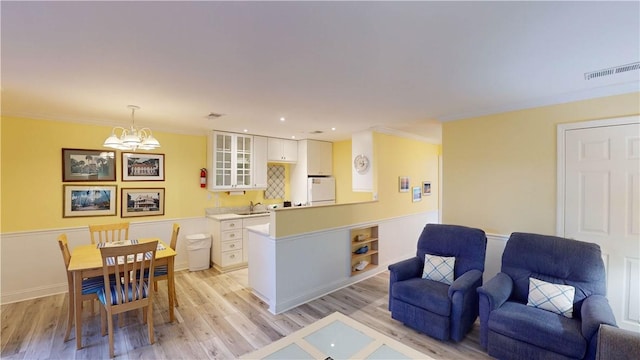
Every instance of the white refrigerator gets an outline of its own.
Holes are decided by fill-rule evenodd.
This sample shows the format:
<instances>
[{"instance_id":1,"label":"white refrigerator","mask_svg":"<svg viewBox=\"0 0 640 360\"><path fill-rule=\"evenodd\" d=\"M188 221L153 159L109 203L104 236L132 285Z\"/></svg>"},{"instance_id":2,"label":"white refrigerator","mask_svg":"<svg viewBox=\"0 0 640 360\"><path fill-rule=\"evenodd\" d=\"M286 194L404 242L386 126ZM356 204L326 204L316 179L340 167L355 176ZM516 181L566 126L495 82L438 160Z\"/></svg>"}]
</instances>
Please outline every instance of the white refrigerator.
<instances>
[{"instance_id":1,"label":"white refrigerator","mask_svg":"<svg viewBox=\"0 0 640 360\"><path fill-rule=\"evenodd\" d=\"M318 205L335 204L335 178L331 177L309 177L307 180L307 195L308 205L315 206L313 205Z\"/></svg>"}]
</instances>

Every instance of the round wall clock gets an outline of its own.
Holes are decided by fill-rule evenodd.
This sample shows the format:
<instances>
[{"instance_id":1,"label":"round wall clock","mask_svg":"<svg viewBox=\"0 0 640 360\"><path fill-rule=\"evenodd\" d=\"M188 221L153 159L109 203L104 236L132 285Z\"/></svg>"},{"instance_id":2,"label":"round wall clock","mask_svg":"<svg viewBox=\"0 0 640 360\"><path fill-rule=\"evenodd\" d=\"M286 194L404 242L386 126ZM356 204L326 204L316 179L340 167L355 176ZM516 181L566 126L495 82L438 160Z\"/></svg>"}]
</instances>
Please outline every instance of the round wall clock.
<instances>
[{"instance_id":1,"label":"round wall clock","mask_svg":"<svg viewBox=\"0 0 640 360\"><path fill-rule=\"evenodd\" d=\"M363 154L359 154L361 155L357 155L354 159L353 165L355 170L360 174L364 174L368 171L370 164L369 160L367 156Z\"/></svg>"}]
</instances>

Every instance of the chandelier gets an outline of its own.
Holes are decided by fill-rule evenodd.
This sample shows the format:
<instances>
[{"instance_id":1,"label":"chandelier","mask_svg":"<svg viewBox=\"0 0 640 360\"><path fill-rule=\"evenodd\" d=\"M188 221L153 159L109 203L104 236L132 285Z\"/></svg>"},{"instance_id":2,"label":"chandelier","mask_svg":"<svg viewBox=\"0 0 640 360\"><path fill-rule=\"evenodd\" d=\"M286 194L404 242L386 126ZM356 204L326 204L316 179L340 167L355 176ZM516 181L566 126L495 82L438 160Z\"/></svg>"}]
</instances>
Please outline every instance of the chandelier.
<instances>
[{"instance_id":1,"label":"chandelier","mask_svg":"<svg viewBox=\"0 0 640 360\"><path fill-rule=\"evenodd\" d=\"M160 144L152 135L151 129L147 128L143 128L137 129L134 124L135 122L134 115L136 110L140 109L140 107L133 105L126 106L131 110L131 125L129 129L117 126L112 129L112 133L104 142L103 146L120 150L130 150L135 151L136 149L147 150L152 150L160 147ZM116 134L120 132L119 136Z\"/></svg>"}]
</instances>

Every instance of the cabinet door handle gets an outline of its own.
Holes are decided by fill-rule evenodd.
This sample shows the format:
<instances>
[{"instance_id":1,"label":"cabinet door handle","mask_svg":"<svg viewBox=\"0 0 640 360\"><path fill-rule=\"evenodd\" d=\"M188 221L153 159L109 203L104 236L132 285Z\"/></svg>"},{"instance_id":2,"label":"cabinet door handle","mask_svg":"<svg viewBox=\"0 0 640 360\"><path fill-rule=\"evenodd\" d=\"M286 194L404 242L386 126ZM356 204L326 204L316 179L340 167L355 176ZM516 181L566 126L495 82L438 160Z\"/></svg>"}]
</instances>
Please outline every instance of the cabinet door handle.
<instances>
[{"instance_id":1,"label":"cabinet door handle","mask_svg":"<svg viewBox=\"0 0 640 360\"><path fill-rule=\"evenodd\" d=\"M235 248L235 244L231 244L230 247L231 248Z\"/></svg>"},{"instance_id":2,"label":"cabinet door handle","mask_svg":"<svg viewBox=\"0 0 640 360\"><path fill-rule=\"evenodd\" d=\"M228 226L231 227L235 227L235 223L232 223Z\"/></svg>"},{"instance_id":3,"label":"cabinet door handle","mask_svg":"<svg viewBox=\"0 0 640 360\"><path fill-rule=\"evenodd\" d=\"M232 259L235 258L235 254L233 254L229 257Z\"/></svg>"}]
</instances>

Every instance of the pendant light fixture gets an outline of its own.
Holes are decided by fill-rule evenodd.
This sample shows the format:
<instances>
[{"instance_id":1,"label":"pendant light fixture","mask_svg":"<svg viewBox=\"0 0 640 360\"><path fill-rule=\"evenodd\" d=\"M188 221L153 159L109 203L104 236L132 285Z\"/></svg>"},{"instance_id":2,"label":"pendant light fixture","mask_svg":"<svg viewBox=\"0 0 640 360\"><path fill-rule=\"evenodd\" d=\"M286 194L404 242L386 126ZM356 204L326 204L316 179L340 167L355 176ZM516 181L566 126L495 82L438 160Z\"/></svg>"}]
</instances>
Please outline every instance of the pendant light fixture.
<instances>
[{"instance_id":1,"label":"pendant light fixture","mask_svg":"<svg viewBox=\"0 0 640 360\"><path fill-rule=\"evenodd\" d=\"M131 125L129 129L117 126L112 129L112 133L104 142L103 146L106 147L121 150L130 150L135 151L136 149L147 150L152 150L160 147L160 143L154 138L150 129L145 127L138 130L135 126L135 120L134 115L136 110L140 109L140 107L133 105L126 106L131 110ZM116 134L120 132L119 136Z\"/></svg>"}]
</instances>

